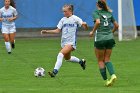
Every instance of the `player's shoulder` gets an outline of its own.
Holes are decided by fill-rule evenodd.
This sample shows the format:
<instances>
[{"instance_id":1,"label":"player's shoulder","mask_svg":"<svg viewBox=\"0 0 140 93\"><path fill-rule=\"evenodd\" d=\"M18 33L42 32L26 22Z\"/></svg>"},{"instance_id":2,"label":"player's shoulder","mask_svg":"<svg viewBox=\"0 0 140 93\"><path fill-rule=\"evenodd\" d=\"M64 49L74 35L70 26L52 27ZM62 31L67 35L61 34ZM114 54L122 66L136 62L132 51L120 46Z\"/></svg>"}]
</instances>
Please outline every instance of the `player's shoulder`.
<instances>
[{"instance_id":1,"label":"player's shoulder","mask_svg":"<svg viewBox=\"0 0 140 93\"><path fill-rule=\"evenodd\" d=\"M67 17L62 17L61 20L65 20L66 18Z\"/></svg>"},{"instance_id":2,"label":"player's shoulder","mask_svg":"<svg viewBox=\"0 0 140 93\"><path fill-rule=\"evenodd\" d=\"M64 17L59 20L62 21L66 20L66 17Z\"/></svg>"},{"instance_id":3,"label":"player's shoulder","mask_svg":"<svg viewBox=\"0 0 140 93\"><path fill-rule=\"evenodd\" d=\"M75 15L72 15L72 18L77 18L75 19L79 18L81 18Z\"/></svg>"},{"instance_id":4,"label":"player's shoulder","mask_svg":"<svg viewBox=\"0 0 140 93\"><path fill-rule=\"evenodd\" d=\"M95 12L94 10L92 14L95 15L99 15L100 11L99 10L95 10Z\"/></svg>"},{"instance_id":5,"label":"player's shoulder","mask_svg":"<svg viewBox=\"0 0 140 93\"><path fill-rule=\"evenodd\" d=\"M6 8L5 7L1 7L3 8L0 8L0 11L2 11Z\"/></svg>"},{"instance_id":6,"label":"player's shoulder","mask_svg":"<svg viewBox=\"0 0 140 93\"><path fill-rule=\"evenodd\" d=\"M113 13L109 11L108 12L109 14L113 16Z\"/></svg>"},{"instance_id":7,"label":"player's shoulder","mask_svg":"<svg viewBox=\"0 0 140 93\"><path fill-rule=\"evenodd\" d=\"M107 15L109 17L113 16L112 12L108 11L103 11L103 14Z\"/></svg>"},{"instance_id":8,"label":"player's shoulder","mask_svg":"<svg viewBox=\"0 0 140 93\"><path fill-rule=\"evenodd\" d=\"M96 13L100 12L100 10L96 10L92 13Z\"/></svg>"},{"instance_id":9,"label":"player's shoulder","mask_svg":"<svg viewBox=\"0 0 140 93\"><path fill-rule=\"evenodd\" d=\"M101 15L104 14L108 14L112 15L112 12L103 10L96 10L92 13L95 14Z\"/></svg>"},{"instance_id":10,"label":"player's shoulder","mask_svg":"<svg viewBox=\"0 0 140 93\"><path fill-rule=\"evenodd\" d=\"M11 10L15 10L17 9L11 6L9 7Z\"/></svg>"}]
</instances>

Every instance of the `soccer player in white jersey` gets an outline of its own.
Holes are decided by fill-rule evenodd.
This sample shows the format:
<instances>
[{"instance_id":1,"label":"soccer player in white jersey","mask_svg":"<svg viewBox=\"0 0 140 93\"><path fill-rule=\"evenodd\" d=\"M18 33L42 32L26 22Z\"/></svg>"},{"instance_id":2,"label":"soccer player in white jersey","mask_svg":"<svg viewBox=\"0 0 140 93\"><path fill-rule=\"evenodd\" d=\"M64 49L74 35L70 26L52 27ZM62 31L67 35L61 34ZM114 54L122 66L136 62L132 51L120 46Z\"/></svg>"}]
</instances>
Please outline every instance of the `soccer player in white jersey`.
<instances>
[{"instance_id":1,"label":"soccer player in white jersey","mask_svg":"<svg viewBox=\"0 0 140 93\"><path fill-rule=\"evenodd\" d=\"M4 37L6 49L9 55L10 53L11 55L11 45L14 50L15 47L15 43L14 45L15 37L16 27L15 26L15 22L14 22L17 18L17 12L15 8L14 9L15 5L12 3L14 3L13 0L12 1L10 0L4 0L4 2L5 6L0 9L0 20L2 23L2 29L1 30Z\"/></svg>"},{"instance_id":2,"label":"soccer player in white jersey","mask_svg":"<svg viewBox=\"0 0 140 93\"><path fill-rule=\"evenodd\" d=\"M61 46L62 48L60 52L58 54L56 63L54 68L52 72L48 72L51 77L55 77L59 70L62 64L63 58L68 61L73 62L79 63L84 71L86 67L86 63L85 59L80 60L80 59L74 56L71 56L71 52L75 50L76 48L76 38L77 28L81 26L85 29L87 30L88 28L87 24L85 23L87 22L83 22L82 19L74 15L73 14L73 5L64 5L63 8L63 12L65 17L62 18L59 22L57 26L57 29L53 30L43 30L42 29L41 34L45 33L52 34L56 34L62 32L61 42Z\"/></svg>"}]
</instances>

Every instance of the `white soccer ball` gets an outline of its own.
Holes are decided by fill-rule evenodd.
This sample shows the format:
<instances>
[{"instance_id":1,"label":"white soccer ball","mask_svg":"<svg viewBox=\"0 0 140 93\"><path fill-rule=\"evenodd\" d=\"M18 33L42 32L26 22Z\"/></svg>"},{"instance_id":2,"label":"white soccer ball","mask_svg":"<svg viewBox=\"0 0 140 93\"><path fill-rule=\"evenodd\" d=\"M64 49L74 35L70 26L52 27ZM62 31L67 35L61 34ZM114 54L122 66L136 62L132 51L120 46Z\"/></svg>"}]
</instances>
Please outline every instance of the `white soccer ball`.
<instances>
[{"instance_id":1,"label":"white soccer ball","mask_svg":"<svg viewBox=\"0 0 140 93\"><path fill-rule=\"evenodd\" d=\"M45 75L45 70L41 67L39 67L35 69L34 74L36 77L44 77Z\"/></svg>"}]
</instances>

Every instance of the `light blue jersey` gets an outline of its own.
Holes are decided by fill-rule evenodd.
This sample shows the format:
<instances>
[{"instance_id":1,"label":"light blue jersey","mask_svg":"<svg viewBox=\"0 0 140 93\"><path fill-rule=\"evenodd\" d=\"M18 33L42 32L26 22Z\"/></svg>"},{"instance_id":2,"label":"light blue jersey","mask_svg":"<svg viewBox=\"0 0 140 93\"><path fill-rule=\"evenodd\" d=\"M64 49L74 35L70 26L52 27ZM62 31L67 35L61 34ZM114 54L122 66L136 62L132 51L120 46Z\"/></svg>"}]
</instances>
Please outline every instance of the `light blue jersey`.
<instances>
[{"instance_id":1,"label":"light blue jersey","mask_svg":"<svg viewBox=\"0 0 140 93\"><path fill-rule=\"evenodd\" d=\"M70 16L72 17L66 18L68 17L63 17L59 22L57 26L59 30L60 28L62 30L61 45L62 49L65 45L71 44L69 45L72 45L75 50L76 48L76 42L77 28L81 26L83 22L82 19L81 19L78 17L74 15Z\"/></svg>"},{"instance_id":2,"label":"light blue jersey","mask_svg":"<svg viewBox=\"0 0 140 93\"><path fill-rule=\"evenodd\" d=\"M2 21L2 33L11 33L15 32L15 22L14 21L10 22L6 19L11 18L13 18L11 17L17 16L18 13L17 12L15 8L11 6L10 5L8 9L5 9L5 7L2 7L0 10L0 18L1 18L5 19Z\"/></svg>"}]
</instances>

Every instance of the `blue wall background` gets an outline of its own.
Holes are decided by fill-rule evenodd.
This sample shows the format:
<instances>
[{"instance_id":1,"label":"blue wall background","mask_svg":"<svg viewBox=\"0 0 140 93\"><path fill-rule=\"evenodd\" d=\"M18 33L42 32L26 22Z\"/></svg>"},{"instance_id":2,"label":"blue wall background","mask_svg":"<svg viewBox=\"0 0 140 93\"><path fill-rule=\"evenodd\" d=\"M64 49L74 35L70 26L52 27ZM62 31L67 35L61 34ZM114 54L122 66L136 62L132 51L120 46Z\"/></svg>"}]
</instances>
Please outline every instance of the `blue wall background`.
<instances>
[{"instance_id":1,"label":"blue wall background","mask_svg":"<svg viewBox=\"0 0 140 93\"><path fill-rule=\"evenodd\" d=\"M75 8L74 14L80 17L85 21L91 26L93 26L92 16L92 12L96 9L96 0L15 0L18 13L19 13L19 17L16 21L16 26L19 28L32 28L49 27L56 27L56 26L59 21L63 16L61 9L64 4L73 4ZM140 4L140 0L133 0L134 2L135 13L137 26L140 26L140 13L139 11L140 9L138 4ZM117 21L117 14L118 16L117 9L118 11L117 4L117 0L108 0L108 4L113 10L113 14ZM3 1L5 0L1 0L0 3L0 7L3 7Z\"/></svg>"}]
</instances>

